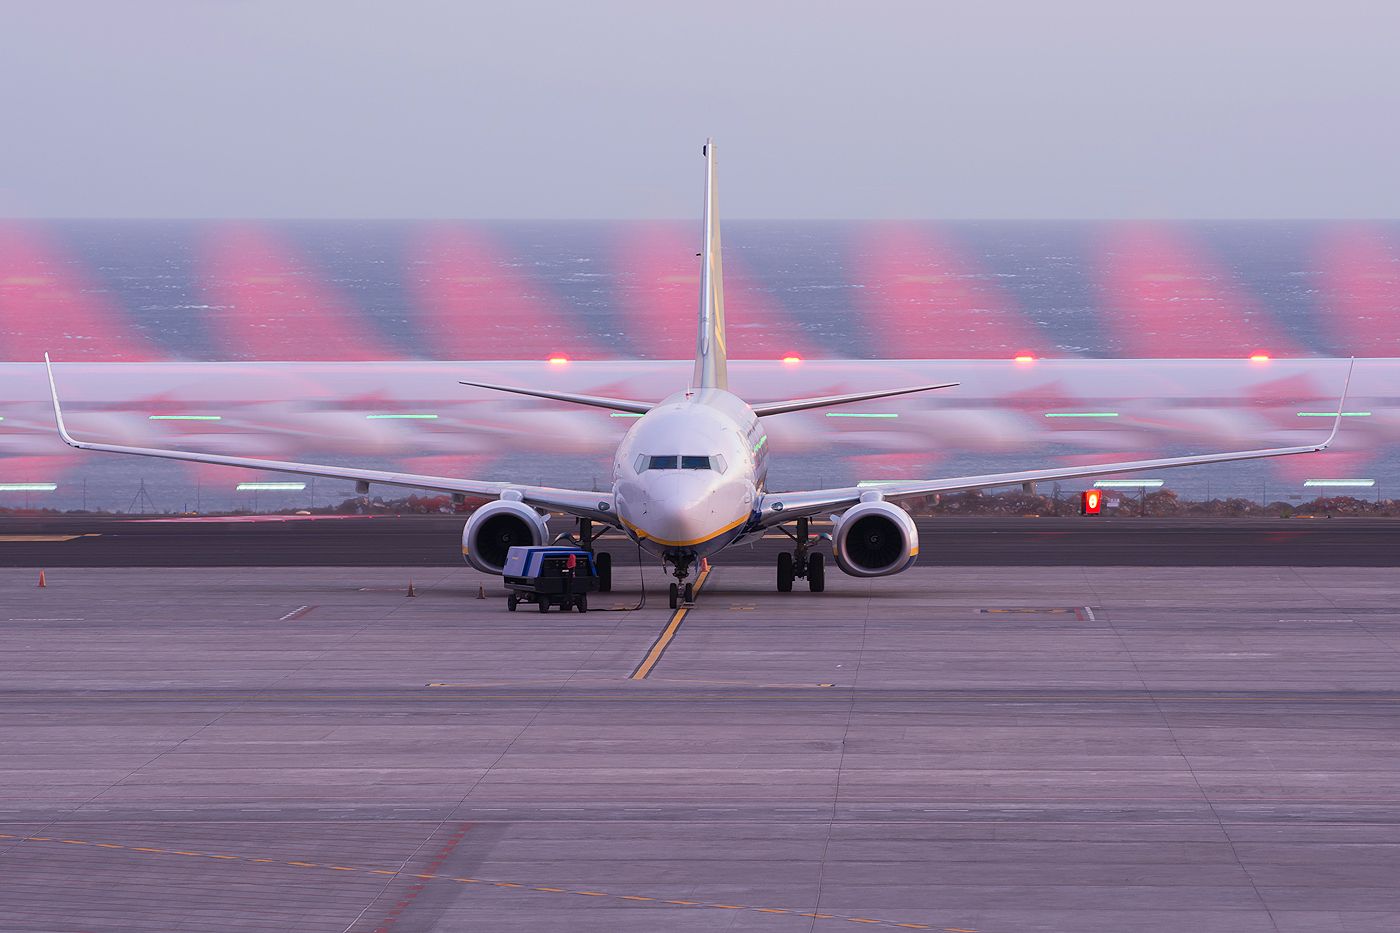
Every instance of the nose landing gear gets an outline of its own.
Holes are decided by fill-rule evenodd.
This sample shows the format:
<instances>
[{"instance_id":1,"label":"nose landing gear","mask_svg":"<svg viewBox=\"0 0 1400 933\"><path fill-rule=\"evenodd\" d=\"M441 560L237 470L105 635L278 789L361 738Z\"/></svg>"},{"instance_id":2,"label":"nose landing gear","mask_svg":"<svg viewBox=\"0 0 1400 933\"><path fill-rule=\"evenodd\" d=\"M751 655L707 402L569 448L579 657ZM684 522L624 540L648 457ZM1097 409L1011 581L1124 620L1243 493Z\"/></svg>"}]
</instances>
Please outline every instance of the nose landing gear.
<instances>
[{"instance_id":1,"label":"nose landing gear","mask_svg":"<svg viewBox=\"0 0 1400 933\"><path fill-rule=\"evenodd\" d=\"M682 604L690 605L696 600L696 585L685 579L690 576L690 568L697 559L693 551L675 551L661 558L671 565L671 573L675 574L676 580L669 591L669 603L672 609L679 609Z\"/></svg>"},{"instance_id":2,"label":"nose landing gear","mask_svg":"<svg viewBox=\"0 0 1400 933\"><path fill-rule=\"evenodd\" d=\"M689 575L691 566L696 558L692 552L678 552L673 554L669 554L664 558L665 562L670 563L677 581L670 584L669 589L669 608L673 610L679 608L682 602L690 605L694 600L694 584L685 580Z\"/></svg>"},{"instance_id":3,"label":"nose landing gear","mask_svg":"<svg viewBox=\"0 0 1400 933\"><path fill-rule=\"evenodd\" d=\"M683 588L678 582L669 584L669 608L673 610L678 608L682 603L691 605L694 601L694 584L690 582L684 583Z\"/></svg>"},{"instance_id":4,"label":"nose landing gear","mask_svg":"<svg viewBox=\"0 0 1400 933\"><path fill-rule=\"evenodd\" d=\"M795 578L806 578L810 592L823 592L825 587L824 554L811 552L816 540L810 534L810 519L804 517L796 520L797 530L795 535L783 528L782 530L796 541L795 551L779 553L777 560L777 591L790 593Z\"/></svg>"}]
</instances>

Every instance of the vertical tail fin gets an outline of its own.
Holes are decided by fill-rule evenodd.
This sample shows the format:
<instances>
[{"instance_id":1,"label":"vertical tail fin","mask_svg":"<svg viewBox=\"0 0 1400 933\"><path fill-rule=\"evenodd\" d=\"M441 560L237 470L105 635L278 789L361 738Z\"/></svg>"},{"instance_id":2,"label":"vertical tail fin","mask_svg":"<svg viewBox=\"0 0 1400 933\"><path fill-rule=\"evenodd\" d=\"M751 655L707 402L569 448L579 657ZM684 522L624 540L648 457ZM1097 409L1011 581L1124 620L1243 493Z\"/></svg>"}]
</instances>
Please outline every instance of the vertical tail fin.
<instances>
[{"instance_id":1,"label":"vertical tail fin","mask_svg":"<svg viewBox=\"0 0 1400 933\"><path fill-rule=\"evenodd\" d=\"M708 139L703 149L707 164L703 224L704 230L697 351L692 385L696 388L713 388L728 389L725 335L720 226L717 205L715 145Z\"/></svg>"}]
</instances>

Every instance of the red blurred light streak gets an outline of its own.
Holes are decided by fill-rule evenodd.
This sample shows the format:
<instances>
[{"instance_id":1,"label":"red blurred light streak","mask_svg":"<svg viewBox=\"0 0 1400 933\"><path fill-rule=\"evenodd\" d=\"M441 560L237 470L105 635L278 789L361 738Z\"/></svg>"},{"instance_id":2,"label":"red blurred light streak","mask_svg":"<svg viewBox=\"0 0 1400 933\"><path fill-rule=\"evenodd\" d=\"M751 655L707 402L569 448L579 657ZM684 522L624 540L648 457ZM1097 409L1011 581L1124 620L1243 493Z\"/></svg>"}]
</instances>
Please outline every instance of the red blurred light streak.
<instances>
[{"instance_id":1,"label":"red blurred light streak","mask_svg":"<svg viewBox=\"0 0 1400 933\"><path fill-rule=\"evenodd\" d=\"M154 361L165 356L159 349L137 335L124 310L102 292L39 224L10 221L0 223L0 359L30 362L42 359L43 352L50 352L56 361Z\"/></svg>"},{"instance_id":2,"label":"red blurred light streak","mask_svg":"<svg viewBox=\"0 0 1400 933\"><path fill-rule=\"evenodd\" d=\"M1320 273L1322 318L1330 329L1339 354L1365 357L1393 357L1400 346L1400 245L1391 233L1373 224L1357 223L1330 228L1325 232L1317 249L1317 266Z\"/></svg>"},{"instance_id":3,"label":"red blurred light streak","mask_svg":"<svg viewBox=\"0 0 1400 933\"><path fill-rule=\"evenodd\" d=\"M610 356L596 345L587 325L576 320L545 287L511 264L509 255L486 231L461 223L429 224L411 252L415 257L410 287L416 303L423 340L434 358L475 360L492 359L595 359Z\"/></svg>"},{"instance_id":4,"label":"red blurred light streak","mask_svg":"<svg viewBox=\"0 0 1400 933\"><path fill-rule=\"evenodd\" d=\"M944 237L926 227L909 223L873 224L858 245L858 256L864 261L856 276L866 286L860 294L865 326L873 336L879 357L894 359L1018 358L1030 355L1030 348L1048 345L1036 326L1024 317L1011 296L982 277L982 270Z\"/></svg>"},{"instance_id":5,"label":"red blurred light streak","mask_svg":"<svg viewBox=\"0 0 1400 933\"><path fill-rule=\"evenodd\" d=\"M1113 224L1102 238L1099 259L1101 285L1104 296L1104 317L1129 358L1247 358L1259 353L1260 344L1270 347L1274 355L1303 355L1282 334L1258 300L1231 280L1231 275L1175 227L1147 222Z\"/></svg>"},{"instance_id":6,"label":"red blurred light streak","mask_svg":"<svg viewBox=\"0 0 1400 933\"><path fill-rule=\"evenodd\" d=\"M371 322L312 271L274 232L254 223L229 223L213 226L201 244L202 281L211 303L221 306L207 317L209 326L233 358L285 361L378 360L398 356L391 348L367 336Z\"/></svg>"}]
</instances>

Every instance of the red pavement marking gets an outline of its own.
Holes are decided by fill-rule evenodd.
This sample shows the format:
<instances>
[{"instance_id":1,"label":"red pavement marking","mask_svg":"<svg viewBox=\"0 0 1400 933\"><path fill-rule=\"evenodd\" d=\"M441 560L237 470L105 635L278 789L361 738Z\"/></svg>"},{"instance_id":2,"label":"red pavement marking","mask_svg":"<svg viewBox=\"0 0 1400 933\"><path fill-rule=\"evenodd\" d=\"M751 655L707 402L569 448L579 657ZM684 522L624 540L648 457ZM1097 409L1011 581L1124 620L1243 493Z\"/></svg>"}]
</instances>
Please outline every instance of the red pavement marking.
<instances>
[{"instance_id":1,"label":"red pavement marking","mask_svg":"<svg viewBox=\"0 0 1400 933\"><path fill-rule=\"evenodd\" d=\"M422 874L435 874L460 844L471 827L472 823L462 823L457 831L451 835L442 847L436 853ZM409 893L388 911L372 933L390 933L391 928L401 914L424 889L426 885L419 883L408 886Z\"/></svg>"}]
</instances>

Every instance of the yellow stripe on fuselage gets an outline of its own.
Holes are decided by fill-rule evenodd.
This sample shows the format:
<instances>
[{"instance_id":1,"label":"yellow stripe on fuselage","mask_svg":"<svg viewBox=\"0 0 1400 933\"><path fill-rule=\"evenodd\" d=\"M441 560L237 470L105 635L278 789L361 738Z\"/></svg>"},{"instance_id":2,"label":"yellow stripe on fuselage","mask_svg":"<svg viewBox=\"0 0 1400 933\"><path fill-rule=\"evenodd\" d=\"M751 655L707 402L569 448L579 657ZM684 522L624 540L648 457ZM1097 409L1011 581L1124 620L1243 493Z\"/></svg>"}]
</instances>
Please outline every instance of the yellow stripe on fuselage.
<instances>
[{"instance_id":1,"label":"yellow stripe on fuselage","mask_svg":"<svg viewBox=\"0 0 1400 933\"><path fill-rule=\"evenodd\" d=\"M690 547L705 543L721 536L749 520L746 514L712 533L691 540L677 541L666 540L653 535L622 518L622 523L639 538L648 540L665 547L673 547L677 548Z\"/></svg>"}]
</instances>

